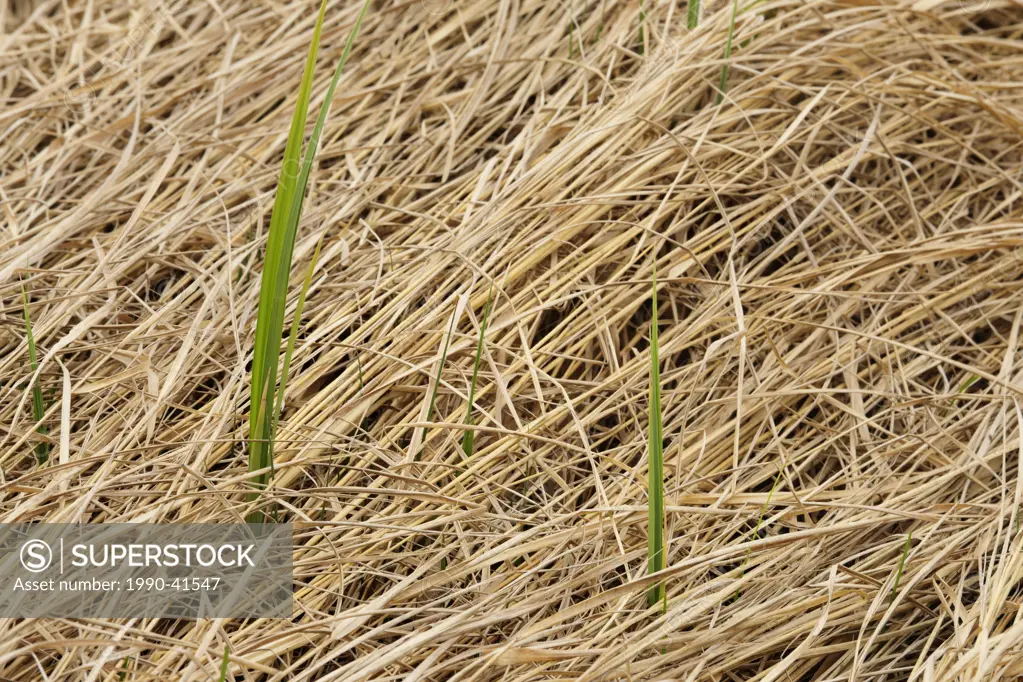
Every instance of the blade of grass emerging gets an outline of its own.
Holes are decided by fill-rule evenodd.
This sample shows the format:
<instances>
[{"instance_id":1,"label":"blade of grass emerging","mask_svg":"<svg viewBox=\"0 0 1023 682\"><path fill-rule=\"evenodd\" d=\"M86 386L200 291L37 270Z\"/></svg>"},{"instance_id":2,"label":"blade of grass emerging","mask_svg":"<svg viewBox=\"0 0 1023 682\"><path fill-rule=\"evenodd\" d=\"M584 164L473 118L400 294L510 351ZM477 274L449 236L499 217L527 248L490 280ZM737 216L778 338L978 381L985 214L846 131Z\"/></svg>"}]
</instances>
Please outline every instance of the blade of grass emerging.
<instances>
[{"instance_id":1,"label":"blade of grass emerging","mask_svg":"<svg viewBox=\"0 0 1023 682\"><path fill-rule=\"evenodd\" d=\"M30 370L34 374L38 368L37 352L32 327L27 295L23 285L21 290L23 305L23 313L29 353ZM45 407L41 389L37 381L32 384L33 416L37 425L36 429L38 433L44 436L48 434L48 428L41 423L45 415ZM49 443L43 442L37 444L35 450L37 459L40 464L47 462L50 449Z\"/></svg>"},{"instance_id":2,"label":"blade of grass emerging","mask_svg":"<svg viewBox=\"0 0 1023 682\"><path fill-rule=\"evenodd\" d=\"M644 1L641 0L640 4L638 37L639 43L638 54L643 55L645 52L645 28L646 14Z\"/></svg>"},{"instance_id":3,"label":"blade of grass emerging","mask_svg":"<svg viewBox=\"0 0 1023 682\"><path fill-rule=\"evenodd\" d=\"M650 355L651 359L650 380L648 494L648 574L663 570L666 560L664 546L663 457L661 401L658 346L658 313L656 271L655 265L652 289L652 316L650 338ZM666 597L664 583L659 583L648 591L648 605L653 605L660 601L665 606Z\"/></svg>"},{"instance_id":4,"label":"blade of grass emerging","mask_svg":"<svg viewBox=\"0 0 1023 682\"><path fill-rule=\"evenodd\" d=\"M730 67L730 59L733 43L735 26L738 10L738 0L733 0L732 10L727 38L725 47L724 58L725 62L722 67L719 85L719 92L715 103L719 104L723 101L725 92L727 87L727 83Z\"/></svg>"},{"instance_id":5,"label":"blade of grass emerging","mask_svg":"<svg viewBox=\"0 0 1023 682\"><path fill-rule=\"evenodd\" d=\"M225 644L225 647L221 663L219 674L218 682L226 682L229 666L229 646Z\"/></svg>"},{"instance_id":6,"label":"blade of grass emerging","mask_svg":"<svg viewBox=\"0 0 1023 682\"><path fill-rule=\"evenodd\" d=\"M295 171L298 167L315 65L327 0L321 0L320 6L290 127L273 207L261 281L251 377L249 471L263 469L271 464L271 436L269 427L267 403L272 406L273 385L276 381L276 365L280 350L280 331L273 335L275 313L274 306L276 293L274 289L279 269L289 270L291 253L286 244L286 219L293 201L297 180ZM253 482L259 487L265 486L268 474L262 474Z\"/></svg>"},{"instance_id":7,"label":"blade of grass emerging","mask_svg":"<svg viewBox=\"0 0 1023 682\"><path fill-rule=\"evenodd\" d=\"M317 243L296 304L296 309L290 330L281 375L280 386L277 392L277 401L274 409L272 435L276 437L277 420L282 412L283 399L289 375L290 364L294 349L303 309L322 244L323 237L322 235Z\"/></svg>"},{"instance_id":8,"label":"blade of grass emerging","mask_svg":"<svg viewBox=\"0 0 1023 682\"><path fill-rule=\"evenodd\" d=\"M690 0L689 2L687 20L687 27L690 29L694 29L698 27L700 8L700 0Z\"/></svg>"},{"instance_id":9,"label":"blade of grass emerging","mask_svg":"<svg viewBox=\"0 0 1023 682\"><path fill-rule=\"evenodd\" d=\"M122 659L120 669L118 675L119 680L122 682L127 679L127 677L129 670L130 655L125 657Z\"/></svg>"},{"instance_id":10,"label":"blade of grass emerging","mask_svg":"<svg viewBox=\"0 0 1023 682\"><path fill-rule=\"evenodd\" d=\"M468 398L467 410L465 424L472 425L472 413L482 352L485 338L485 334L491 308L493 288L491 288L484 310L478 340ZM468 428L463 434L462 449L467 459L472 456L474 441L474 431Z\"/></svg>"},{"instance_id":11,"label":"blade of grass emerging","mask_svg":"<svg viewBox=\"0 0 1023 682\"><path fill-rule=\"evenodd\" d=\"M890 596L890 601L894 602L896 596L898 591L898 587L903 573L911 542L912 534L911 530L907 535L906 540L897 570Z\"/></svg>"},{"instance_id":12,"label":"blade of grass emerging","mask_svg":"<svg viewBox=\"0 0 1023 682\"><path fill-rule=\"evenodd\" d=\"M961 394L966 392L980 377L976 375L971 375L962 385L958 392Z\"/></svg>"},{"instance_id":13,"label":"blade of grass emerging","mask_svg":"<svg viewBox=\"0 0 1023 682\"><path fill-rule=\"evenodd\" d=\"M298 224L309 174L326 117L345 63L369 5L369 0L365 2L349 36L325 96L300 169L299 162L310 97L313 75L327 0L321 0L320 6L286 146L271 218L261 283L251 378L249 470L255 471L272 467L276 412L277 374L288 284ZM259 489L266 486L270 474L262 473L253 482ZM250 521L259 523L263 515L258 513L251 516ZM258 493L252 493L249 500L258 499Z\"/></svg>"}]
</instances>

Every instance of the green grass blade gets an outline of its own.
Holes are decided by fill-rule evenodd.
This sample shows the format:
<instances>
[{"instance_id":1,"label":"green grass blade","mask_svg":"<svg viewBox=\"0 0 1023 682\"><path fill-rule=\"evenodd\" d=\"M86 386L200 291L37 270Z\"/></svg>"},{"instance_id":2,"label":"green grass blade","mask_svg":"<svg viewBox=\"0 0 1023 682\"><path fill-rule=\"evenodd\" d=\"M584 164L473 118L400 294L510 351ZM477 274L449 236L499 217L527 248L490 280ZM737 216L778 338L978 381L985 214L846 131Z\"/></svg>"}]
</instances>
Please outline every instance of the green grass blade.
<instances>
[{"instance_id":1,"label":"green grass blade","mask_svg":"<svg viewBox=\"0 0 1023 682\"><path fill-rule=\"evenodd\" d=\"M291 211L298 179L296 171L300 157L314 72L327 0L321 0L313 35L308 52L295 110L291 122L272 212L260 288L251 377L249 467L250 471L266 468L272 458L271 436L268 418L271 412L265 405L272 405L284 312L277 313L275 303L278 293L275 289L282 269L287 277L294 242L287 243L285 222ZM253 482L260 487L265 486L268 475L262 474Z\"/></svg>"},{"instance_id":2,"label":"green grass blade","mask_svg":"<svg viewBox=\"0 0 1023 682\"><path fill-rule=\"evenodd\" d=\"M314 126L297 180L295 199L290 208L287 224L292 237L292 245L301 211L309 175L328 112L345 65L371 0L366 0L348 37L342 54L339 59ZM284 273L284 281L287 282L287 273Z\"/></svg>"},{"instance_id":3,"label":"green grass blade","mask_svg":"<svg viewBox=\"0 0 1023 682\"><path fill-rule=\"evenodd\" d=\"M479 334L470 386L465 424L472 425L472 413L481 359L485 338L485 334L491 309L493 288L491 288L484 310ZM467 459L472 456L474 441L474 431L468 428L463 434L462 449Z\"/></svg>"},{"instance_id":4,"label":"green grass blade","mask_svg":"<svg viewBox=\"0 0 1023 682\"><path fill-rule=\"evenodd\" d=\"M735 27L738 10L738 0L733 0L732 11L726 43L724 55L725 62L722 66L719 85L719 92L715 103L720 104L723 100L726 89L730 67L730 59L732 51Z\"/></svg>"},{"instance_id":5,"label":"green grass blade","mask_svg":"<svg viewBox=\"0 0 1023 682\"><path fill-rule=\"evenodd\" d=\"M284 235L280 263L276 270L276 276L273 287L270 339L279 339L283 331L283 320L292 256L309 176L330 105L344 67L370 2L366 0L348 38L343 52L339 60L322 104L295 183L294 192L282 230ZM274 430L276 425L277 413L272 410L269 417L267 445L264 455L264 462L260 468L273 465ZM267 375L267 404L270 405L269 394L275 390L276 382L276 355L268 366L273 368ZM279 343L275 349L279 353Z\"/></svg>"},{"instance_id":6,"label":"green grass blade","mask_svg":"<svg viewBox=\"0 0 1023 682\"><path fill-rule=\"evenodd\" d=\"M646 17L645 4L643 0L640 3L638 36L639 44L638 54L643 55L645 52L645 30Z\"/></svg>"},{"instance_id":7,"label":"green grass blade","mask_svg":"<svg viewBox=\"0 0 1023 682\"><path fill-rule=\"evenodd\" d=\"M272 436L276 438L277 424L282 409L283 399L287 384L291 360L293 354L305 301L311 284L312 277L321 249L323 237L321 236L317 243L296 304L296 309L290 330L281 375L280 385L277 391L277 399L272 417Z\"/></svg>"},{"instance_id":8,"label":"green grass blade","mask_svg":"<svg viewBox=\"0 0 1023 682\"><path fill-rule=\"evenodd\" d=\"M687 27L691 30L697 28L699 20L700 8L700 0L690 0L689 2L687 18Z\"/></svg>"},{"instance_id":9,"label":"green grass blade","mask_svg":"<svg viewBox=\"0 0 1023 682\"><path fill-rule=\"evenodd\" d=\"M280 342L284 324L284 313L293 252L308 178L328 111L342 71L369 5L366 1L350 33L321 107L300 168L296 174L310 96L313 69L318 51L326 0L322 0L308 56L283 163L273 210L262 277L253 362L250 404L250 435L249 470L254 471L273 467L274 430L276 425L277 370L280 359ZM265 487L269 474L263 473L254 482L257 487ZM255 492L250 499L259 496Z\"/></svg>"},{"instance_id":10,"label":"green grass blade","mask_svg":"<svg viewBox=\"0 0 1023 682\"><path fill-rule=\"evenodd\" d=\"M648 573L654 573L665 568L664 527L663 452L660 376L659 367L657 287L655 266L652 289L652 316L650 336L650 356L651 360L650 379L648 491ZM666 596L664 583L659 583L650 589L647 596L650 607L660 601L665 611Z\"/></svg>"},{"instance_id":11,"label":"green grass blade","mask_svg":"<svg viewBox=\"0 0 1023 682\"><path fill-rule=\"evenodd\" d=\"M124 657L121 662L120 669L118 674L119 680L123 682L127 677L129 670L130 655Z\"/></svg>"},{"instance_id":12,"label":"green grass blade","mask_svg":"<svg viewBox=\"0 0 1023 682\"><path fill-rule=\"evenodd\" d=\"M912 532L910 531L907 536L896 574L892 589L890 595L890 601L894 602L898 591L898 587L902 576L909 551L911 546Z\"/></svg>"},{"instance_id":13,"label":"green grass blade","mask_svg":"<svg viewBox=\"0 0 1023 682\"><path fill-rule=\"evenodd\" d=\"M37 350L34 337L27 296L23 285L21 289L23 308L23 312L29 355L30 370L34 374L38 368ZM42 393L37 380L32 385L32 394L33 416L37 426L35 431L44 436L48 434L48 428L41 423L45 415L45 407ZM40 464L47 462L50 449L49 443L43 442L36 445L35 450L37 459Z\"/></svg>"},{"instance_id":14,"label":"green grass blade","mask_svg":"<svg viewBox=\"0 0 1023 682\"><path fill-rule=\"evenodd\" d=\"M220 668L218 682L226 682L229 666L229 645L225 644L225 646Z\"/></svg>"}]
</instances>

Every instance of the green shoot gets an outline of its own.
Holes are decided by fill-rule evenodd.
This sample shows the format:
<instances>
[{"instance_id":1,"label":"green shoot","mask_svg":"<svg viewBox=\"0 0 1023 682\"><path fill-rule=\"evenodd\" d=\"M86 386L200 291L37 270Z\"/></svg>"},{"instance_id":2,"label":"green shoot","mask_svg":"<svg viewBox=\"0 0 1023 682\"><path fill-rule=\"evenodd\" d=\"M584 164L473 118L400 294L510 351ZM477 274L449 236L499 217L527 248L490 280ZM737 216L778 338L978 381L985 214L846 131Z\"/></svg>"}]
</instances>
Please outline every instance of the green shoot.
<instances>
[{"instance_id":1,"label":"green shoot","mask_svg":"<svg viewBox=\"0 0 1023 682\"><path fill-rule=\"evenodd\" d=\"M979 375L971 375L962 385L958 391L960 394L964 393L979 379Z\"/></svg>"},{"instance_id":2,"label":"green shoot","mask_svg":"<svg viewBox=\"0 0 1023 682\"><path fill-rule=\"evenodd\" d=\"M229 665L229 645L225 644L225 646L220 668L218 682L226 682Z\"/></svg>"},{"instance_id":3,"label":"green shoot","mask_svg":"<svg viewBox=\"0 0 1023 682\"><path fill-rule=\"evenodd\" d=\"M651 360L650 379L649 427L648 502L648 574L657 572L665 568L666 560L664 544L664 521L663 454L661 398L658 345L658 314L656 268L655 263L652 290L652 316L650 336L650 356ZM659 583L648 591L648 605L652 606L660 601L662 605L662 612L666 611L666 595L664 583Z\"/></svg>"},{"instance_id":4,"label":"green shoot","mask_svg":"<svg viewBox=\"0 0 1023 682\"><path fill-rule=\"evenodd\" d=\"M732 12L729 27L725 49L724 58L725 62L722 67L719 85L719 91L717 96L716 103L719 104L723 101L726 89L730 67L730 61L733 43L735 26L738 10L738 0L733 0Z\"/></svg>"},{"instance_id":5,"label":"green shoot","mask_svg":"<svg viewBox=\"0 0 1023 682\"><path fill-rule=\"evenodd\" d=\"M638 33L639 45L638 53L642 56L645 52L645 40L644 31L646 18L646 14L644 0L640 0L639 23L639 29Z\"/></svg>"},{"instance_id":6,"label":"green shoot","mask_svg":"<svg viewBox=\"0 0 1023 682\"><path fill-rule=\"evenodd\" d=\"M277 394L283 394L285 386L277 387L277 372L280 359L280 341L283 331L286 298L295 240L308 178L324 123L341 74L369 4L366 0L348 38L321 107L298 174L293 172L298 166L306 121L315 65L327 0L322 0L309 50L287 141L272 212L261 282L251 377L250 416L249 471L271 468L273 464L274 431L277 419L275 408L281 404ZM265 488L270 474L262 473L253 481L257 488ZM250 522L260 522L264 518L260 512L249 517ZM249 501L258 499L258 493L252 493Z\"/></svg>"},{"instance_id":7,"label":"green shoot","mask_svg":"<svg viewBox=\"0 0 1023 682\"><path fill-rule=\"evenodd\" d=\"M283 269L285 278L289 271L294 242L294 230L290 230L286 222L297 189L297 178L291 170L298 166L312 84L313 74L327 1L322 0L320 6L287 141L272 212L265 259L261 282L251 380L249 471L259 470L272 465L272 451L273 443L270 418L280 347L279 340L283 331L283 310L277 311L276 299L283 298L284 292L276 292L276 283ZM259 488L267 484L267 474L261 474L254 482ZM252 521L259 521L262 516L257 515Z\"/></svg>"},{"instance_id":8,"label":"green shoot","mask_svg":"<svg viewBox=\"0 0 1023 682\"><path fill-rule=\"evenodd\" d=\"M290 364L294 349L302 313L314 271L321 249L323 238L322 234L315 249L296 303L296 309L290 330L283 365L280 383L281 387L278 393L274 414L273 434L276 435L276 422L281 412L285 388L288 380Z\"/></svg>"},{"instance_id":9,"label":"green shoot","mask_svg":"<svg viewBox=\"0 0 1023 682\"><path fill-rule=\"evenodd\" d=\"M129 663L131 658L129 654L122 659L120 669L118 675L119 680L122 682L126 679L129 671Z\"/></svg>"},{"instance_id":10,"label":"green shoot","mask_svg":"<svg viewBox=\"0 0 1023 682\"><path fill-rule=\"evenodd\" d=\"M697 28L699 22L700 6L700 0L690 0L688 5L687 26L690 30Z\"/></svg>"},{"instance_id":11,"label":"green shoot","mask_svg":"<svg viewBox=\"0 0 1023 682\"><path fill-rule=\"evenodd\" d=\"M22 292L23 311L29 354L30 371L34 374L38 370L37 350L34 338L28 303L28 297L22 284L21 294ZM38 433L44 436L48 435L48 429L42 422L45 415L45 407L42 393L37 380L32 387L33 409L33 416L37 425L36 429ZM40 464L45 463L49 455L50 445L46 442L41 442L36 445L35 451L37 459Z\"/></svg>"},{"instance_id":12,"label":"green shoot","mask_svg":"<svg viewBox=\"0 0 1023 682\"><path fill-rule=\"evenodd\" d=\"M465 423L472 426L472 411L475 398L475 394L486 330L491 308L493 288L491 288L484 310L478 340L474 363L474 367L469 390L467 410ZM472 456L474 441L474 430L468 429L463 433L462 449L467 459Z\"/></svg>"},{"instance_id":13,"label":"green shoot","mask_svg":"<svg viewBox=\"0 0 1023 682\"><path fill-rule=\"evenodd\" d=\"M890 601L894 601L898 591L898 587L903 573L907 557L910 549L912 534L911 530L907 535L906 541L904 545L903 550L897 570L890 596Z\"/></svg>"}]
</instances>

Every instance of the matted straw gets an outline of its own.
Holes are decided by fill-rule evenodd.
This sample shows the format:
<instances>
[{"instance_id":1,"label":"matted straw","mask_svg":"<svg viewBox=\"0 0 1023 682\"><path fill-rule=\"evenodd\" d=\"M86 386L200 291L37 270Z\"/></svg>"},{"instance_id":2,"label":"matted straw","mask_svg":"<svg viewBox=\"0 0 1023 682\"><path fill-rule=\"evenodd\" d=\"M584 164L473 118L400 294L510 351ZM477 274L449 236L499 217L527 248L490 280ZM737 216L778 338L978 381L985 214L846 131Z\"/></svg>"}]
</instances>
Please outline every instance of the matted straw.
<instances>
[{"instance_id":1,"label":"matted straw","mask_svg":"<svg viewBox=\"0 0 1023 682\"><path fill-rule=\"evenodd\" d=\"M688 32L686 4L429 1L374 3L349 60L322 137L296 246L285 324L321 233L323 248L308 294L277 435L274 476L262 499L298 525L296 616L291 621L0 620L0 677L11 680L217 680L226 647L230 680L291 680L909 680L1013 679L1023 674L1020 573L1022 259L1023 10L1014 2L770 1L739 5L722 104L716 105L732 3L704 2L698 28ZM251 512L246 453L249 371L262 248L293 101L316 11L311 2L15 2L1 4L0 287L4 315L0 372L0 521L233 522ZM647 439L650 289L656 262L659 305L666 570L647 577ZM324 83L361 8L351 1L328 6L316 78ZM28 293L47 435L36 430L20 284ZM470 414L465 418L484 307L493 293ZM647 590L663 582L667 612L646 603ZM33 448L44 437L54 445L41 466ZM461 449L466 428L475 430L471 458Z\"/></svg>"}]
</instances>

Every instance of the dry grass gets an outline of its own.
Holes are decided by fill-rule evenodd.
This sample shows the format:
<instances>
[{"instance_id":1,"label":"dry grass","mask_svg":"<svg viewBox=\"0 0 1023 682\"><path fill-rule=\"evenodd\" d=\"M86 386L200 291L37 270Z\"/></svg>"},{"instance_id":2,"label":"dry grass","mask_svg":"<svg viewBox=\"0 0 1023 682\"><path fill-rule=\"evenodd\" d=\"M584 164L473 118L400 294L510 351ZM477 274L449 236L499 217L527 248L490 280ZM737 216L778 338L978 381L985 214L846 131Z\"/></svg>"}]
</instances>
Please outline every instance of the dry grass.
<instances>
[{"instance_id":1,"label":"dry grass","mask_svg":"<svg viewBox=\"0 0 1023 682\"><path fill-rule=\"evenodd\" d=\"M686 33L687 6L652 2L638 3L377 2L352 53L323 137L296 249L288 314L321 232L324 249L309 291L278 434L276 473L264 500L299 525L297 613L293 621L0 620L0 677L10 680L216 680L225 648L236 680L946 680L1015 679L1023 675L1023 555L1019 539L1023 304L1023 9L1013 2L764 1L738 15L724 103L714 106L731 11L729 2L705 2L698 29ZM298 77L316 12L310 2L173 1L156 11L129 2L3 2L0 182L2 333L0 369L0 521L240 521L251 509L244 443L259 262ZM646 577L646 501L650 286L657 262L668 569ZM52 456L38 465L20 287L28 290ZM317 77L324 82L360 7L352 2L328 7ZM475 393L473 458L460 449L479 326L491 287L495 294ZM664 581L668 614L645 604L646 589ZM430 424L423 420L438 367L441 379Z\"/></svg>"}]
</instances>

